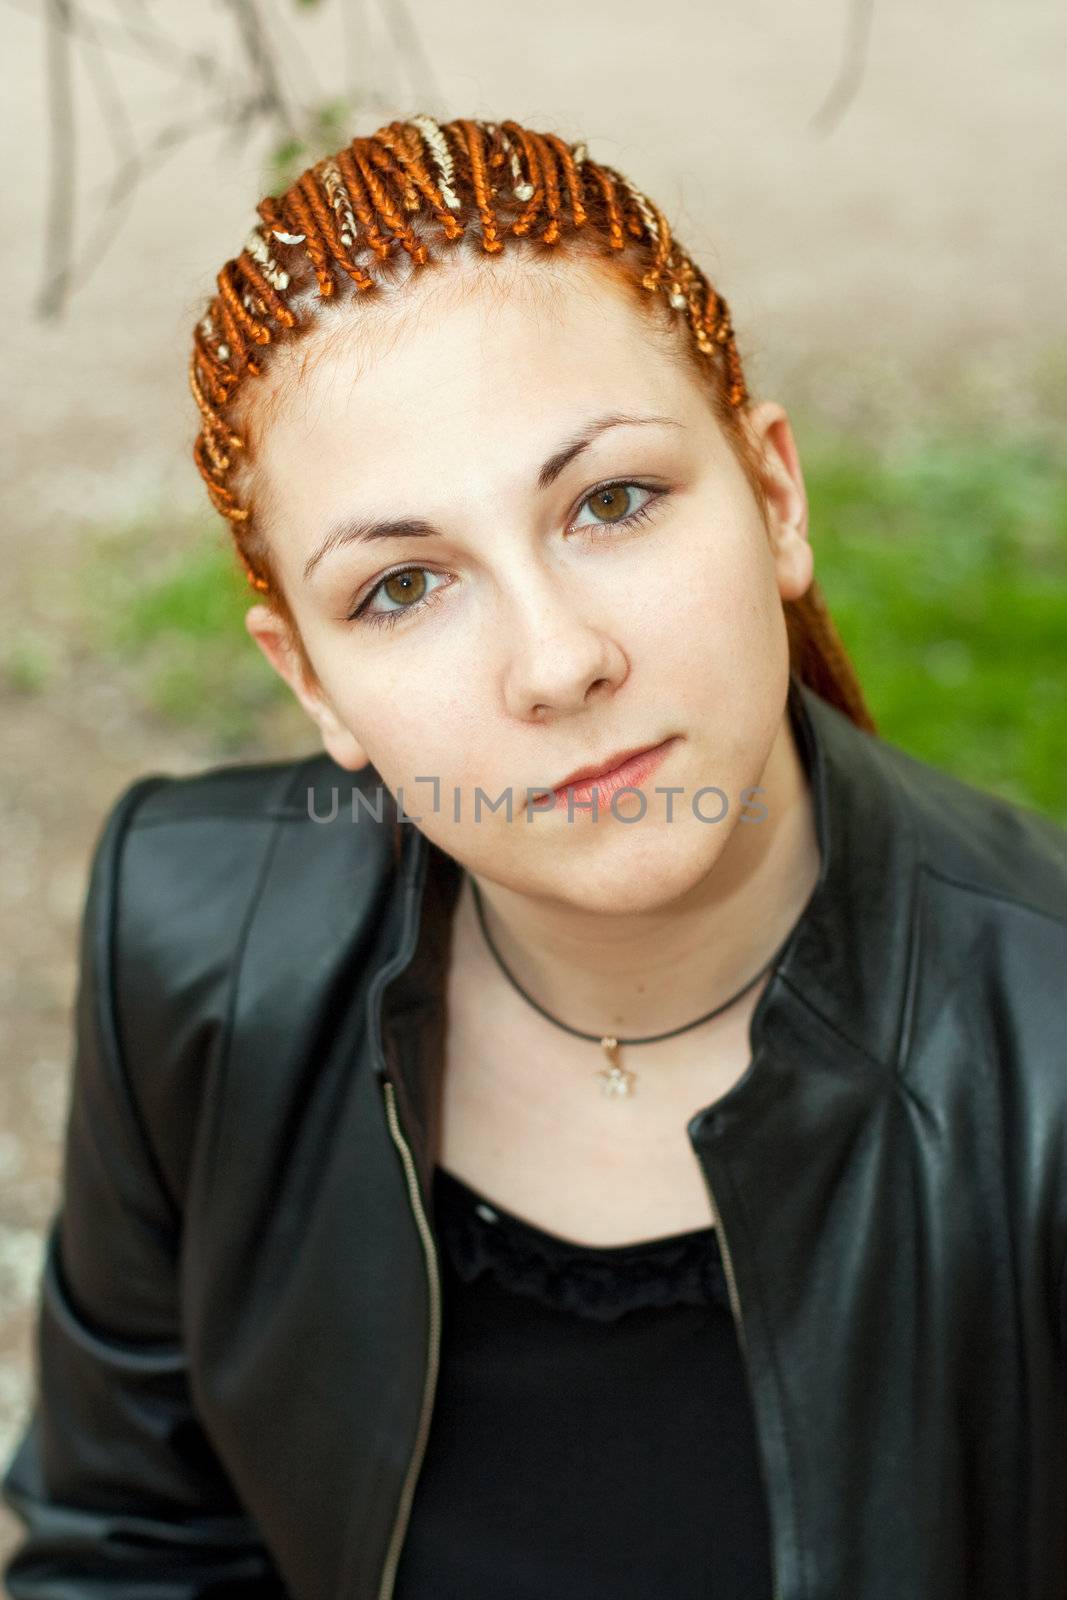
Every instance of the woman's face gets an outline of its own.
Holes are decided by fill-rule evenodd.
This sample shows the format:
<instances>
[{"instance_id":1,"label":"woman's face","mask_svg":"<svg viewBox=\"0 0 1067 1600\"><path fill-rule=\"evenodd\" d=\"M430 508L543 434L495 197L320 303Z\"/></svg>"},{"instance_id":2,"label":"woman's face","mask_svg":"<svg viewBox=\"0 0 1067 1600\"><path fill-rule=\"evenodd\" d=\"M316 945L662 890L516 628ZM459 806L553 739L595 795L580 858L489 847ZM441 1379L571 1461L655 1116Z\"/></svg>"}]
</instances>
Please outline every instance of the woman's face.
<instances>
[{"instance_id":1,"label":"woman's face","mask_svg":"<svg viewBox=\"0 0 1067 1600\"><path fill-rule=\"evenodd\" d=\"M344 768L370 763L427 836L474 873L520 892L611 912L655 907L683 895L706 877L739 823L745 787L758 784L783 723L789 659L781 600L802 595L812 578L803 487L785 412L768 402L751 418L771 474L768 523L696 379L670 360L635 308L590 269L571 263L532 273L494 260L439 277L417 273L385 317L356 304L338 332L290 347L262 383L274 391L256 462L270 493L274 561L319 684L306 687L277 620L260 604L248 611L247 628L319 725L327 749ZM666 753L638 795L561 808L537 796L581 768L667 741Z\"/></svg>"}]
</instances>

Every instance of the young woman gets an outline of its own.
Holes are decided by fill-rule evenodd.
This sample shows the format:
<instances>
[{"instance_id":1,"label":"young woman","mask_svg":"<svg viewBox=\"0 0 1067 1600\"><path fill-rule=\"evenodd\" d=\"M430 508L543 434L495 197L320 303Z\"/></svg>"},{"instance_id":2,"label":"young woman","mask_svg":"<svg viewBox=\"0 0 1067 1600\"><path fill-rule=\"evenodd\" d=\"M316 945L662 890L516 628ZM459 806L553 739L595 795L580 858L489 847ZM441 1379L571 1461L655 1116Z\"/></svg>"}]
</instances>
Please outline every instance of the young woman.
<instances>
[{"instance_id":1,"label":"young woman","mask_svg":"<svg viewBox=\"0 0 1067 1600\"><path fill-rule=\"evenodd\" d=\"M1063 1261L1067 1250L1067 834L1039 816L952 779L878 737L814 582L804 485L786 410L748 394L726 306L641 191L579 146L517 125L413 118L358 139L271 199L196 329L191 379L203 420L195 457L255 591L247 629L316 723L325 751L300 760L140 778L117 800L99 838L86 905L63 1200L50 1231L41 1291L38 1396L3 1491L27 1529L6 1570L13 1597L289 1595L354 1600L741 1600L1061 1600L1067 1589Z\"/></svg>"}]
</instances>

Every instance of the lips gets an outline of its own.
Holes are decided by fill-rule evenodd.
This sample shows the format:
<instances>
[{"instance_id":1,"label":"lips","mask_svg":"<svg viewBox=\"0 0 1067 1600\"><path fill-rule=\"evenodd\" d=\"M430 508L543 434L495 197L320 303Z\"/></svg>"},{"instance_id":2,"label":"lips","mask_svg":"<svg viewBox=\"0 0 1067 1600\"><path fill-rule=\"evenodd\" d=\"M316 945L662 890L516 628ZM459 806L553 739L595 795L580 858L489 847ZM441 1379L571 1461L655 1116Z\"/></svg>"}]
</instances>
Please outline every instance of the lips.
<instances>
[{"instance_id":1,"label":"lips","mask_svg":"<svg viewBox=\"0 0 1067 1600\"><path fill-rule=\"evenodd\" d=\"M555 786L555 793L561 791L583 779L605 778L619 770L623 765L637 757L661 746L652 746L632 747L615 755L602 764L582 767L574 771Z\"/></svg>"},{"instance_id":2,"label":"lips","mask_svg":"<svg viewBox=\"0 0 1067 1600\"><path fill-rule=\"evenodd\" d=\"M575 801L590 803L595 789L600 801L606 802L621 789L638 786L650 776L664 758L675 741L673 736L657 745L642 747L612 758L609 766L579 769L554 790L557 805L567 805L569 793Z\"/></svg>"}]
</instances>

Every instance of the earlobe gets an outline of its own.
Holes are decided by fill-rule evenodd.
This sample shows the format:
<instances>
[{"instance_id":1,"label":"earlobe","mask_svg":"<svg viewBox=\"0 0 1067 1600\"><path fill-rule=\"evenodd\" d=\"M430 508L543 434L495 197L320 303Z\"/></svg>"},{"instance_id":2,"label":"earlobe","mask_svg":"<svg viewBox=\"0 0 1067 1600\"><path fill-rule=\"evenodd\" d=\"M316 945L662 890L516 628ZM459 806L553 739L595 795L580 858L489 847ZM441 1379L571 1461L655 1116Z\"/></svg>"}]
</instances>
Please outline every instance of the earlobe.
<instances>
[{"instance_id":1,"label":"earlobe","mask_svg":"<svg viewBox=\"0 0 1067 1600\"><path fill-rule=\"evenodd\" d=\"M807 538L790 533L779 543L775 556L777 582L780 596L784 600L798 600L805 594L811 585L814 574L813 552Z\"/></svg>"},{"instance_id":2,"label":"earlobe","mask_svg":"<svg viewBox=\"0 0 1067 1600\"><path fill-rule=\"evenodd\" d=\"M353 773L369 765L369 758L358 743L348 736L338 741L323 736L324 748L338 766Z\"/></svg>"},{"instance_id":3,"label":"earlobe","mask_svg":"<svg viewBox=\"0 0 1067 1600\"><path fill-rule=\"evenodd\" d=\"M338 718L332 707L324 699L318 701L316 711L311 714L319 727L325 749L337 764L346 770L357 771L369 764L370 758L351 732Z\"/></svg>"}]
</instances>

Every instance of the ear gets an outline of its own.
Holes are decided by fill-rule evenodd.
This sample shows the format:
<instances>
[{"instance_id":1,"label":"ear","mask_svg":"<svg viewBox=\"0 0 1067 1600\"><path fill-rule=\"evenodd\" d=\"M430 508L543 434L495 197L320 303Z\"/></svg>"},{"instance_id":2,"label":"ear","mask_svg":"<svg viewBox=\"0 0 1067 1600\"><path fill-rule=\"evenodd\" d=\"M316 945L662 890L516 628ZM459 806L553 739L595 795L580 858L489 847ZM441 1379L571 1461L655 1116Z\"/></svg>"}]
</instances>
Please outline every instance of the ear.
<instances>
[{"instance_id":1,"label":"ear","mask_svg":"<svg viewBox=\"0 0 1067 1600\"><path fill-rule=\"evenodd\" d=\"M808 534L808 507L805 487L795 442L787 413L779 403L767 400L758 404L748 412L746 420L763 459L767 499L768 527L780 595L783 600L798 599L807 591L812 581L814 565Z\"/></svg>"},{"instance_id":2,"label":"ear","mask_svg":"<svg viewBox=\"0 0 1067 1600\"><path fill-rule=\"evenodd\" d=\"M325 749L341 767L355 771L368 764L371 759L339 717L332 703L317 682L309 683L305 677L302 663L283 621L264 604L255 604L245 614L246 629L271 665L289 686L309 716L319 729Z\"/></svg>"}]
</instances>

